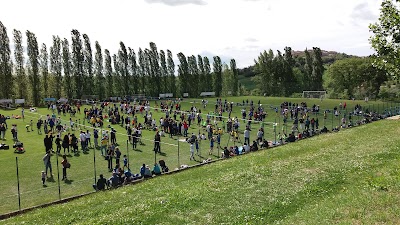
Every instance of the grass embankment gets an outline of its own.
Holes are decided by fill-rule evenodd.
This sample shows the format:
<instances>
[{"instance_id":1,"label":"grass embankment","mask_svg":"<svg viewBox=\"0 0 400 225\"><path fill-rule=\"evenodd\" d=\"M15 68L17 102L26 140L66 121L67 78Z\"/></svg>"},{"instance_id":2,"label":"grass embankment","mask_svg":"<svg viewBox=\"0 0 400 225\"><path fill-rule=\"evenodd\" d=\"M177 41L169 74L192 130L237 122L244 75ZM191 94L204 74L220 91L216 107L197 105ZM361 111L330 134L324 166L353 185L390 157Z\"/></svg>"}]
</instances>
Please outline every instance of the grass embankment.
<instances>
[{"instance_id":1,"label":"grass embankment","mask_svg":"<svg viewBox=\"0 0 400 225\"><path fill-rule=\"evenodd\" d=\"M136 185L123 187L117 190L98 193L64 204L42 209L35 210L24 215L0 222L6 224L153 224L265 224L276 223L285 224L354 223L373 224L377 223L392 224L399 224L400 200L400 139L398 135L400 131L400 121L386 120L332 134L324 135L296 143L219 162L168 176L159 177Z\"/></svg>"}]
</instances>

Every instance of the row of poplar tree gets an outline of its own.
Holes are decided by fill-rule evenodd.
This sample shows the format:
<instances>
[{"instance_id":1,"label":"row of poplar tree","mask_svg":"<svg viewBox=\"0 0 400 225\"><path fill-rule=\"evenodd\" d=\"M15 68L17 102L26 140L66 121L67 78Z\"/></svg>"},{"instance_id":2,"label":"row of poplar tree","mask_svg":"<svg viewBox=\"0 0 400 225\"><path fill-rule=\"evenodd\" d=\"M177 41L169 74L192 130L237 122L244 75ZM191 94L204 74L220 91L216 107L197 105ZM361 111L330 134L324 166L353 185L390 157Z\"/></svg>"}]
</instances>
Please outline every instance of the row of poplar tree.
<instances>
[{"instance_id":1,"label":"row of poplar tree","mask_svg":"<svg viewBox=\"0 0 400 225\"><path fill-rule=\"evenodd\" d=\"M171 93L178 98L187 92L190 97L198 97L201 92L215 92L216 96L221 96L223 87L230 86L232 95L238 95L238 73L235 60L231 59L230 68L223 64L218 56L213 57L213 68L212 72L208 57L192 56L187 57L181 52L177 54L179 63L175 72L175 65L171 51L158 50L156 44L151 42L149 48L139 49L137 53L133 50L120 41L118 53L111 55L110 51L105 48L104 53L100 45L96 40L94 56L89 36L85 34L81 35L78 30L71 30L71 45L66 38L62 39L57 36L53 36L53 42L48 52L46 44L41 45L40 50L35 34L26 30L27 46L27 64L25 61L22 32L13 29L14 53L14 62L11 58L10 42L6 27L0 22L0 98L21 98L30 99L34 105L38 105L43 97L53 97L57 98L66 97L70 99L79 98L86 95L97 95L99 99L118 96L128 96L136 94L143 94L147 96L157 96L162 93ZM229 79L223 79L223 74L229 74ZM228 85L223 85L223 81L228 81L233 83Z\"/></svg>"}]
</instances>

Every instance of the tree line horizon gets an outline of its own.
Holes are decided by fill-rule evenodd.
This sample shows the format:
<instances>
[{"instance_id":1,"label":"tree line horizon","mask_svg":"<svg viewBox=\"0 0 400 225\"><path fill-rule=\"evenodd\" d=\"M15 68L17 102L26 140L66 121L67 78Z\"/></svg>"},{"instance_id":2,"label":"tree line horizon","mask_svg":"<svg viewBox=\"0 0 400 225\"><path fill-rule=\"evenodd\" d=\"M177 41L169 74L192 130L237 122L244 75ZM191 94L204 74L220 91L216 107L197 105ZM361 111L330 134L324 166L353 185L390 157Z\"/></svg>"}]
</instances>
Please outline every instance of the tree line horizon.
<instances>
[{"instance_id":1,"label":"tree line horizon","mask_svg":"<svg viewBox=\"0 0 400 225\"><path fill-rule=\"evenodd\" d=\"M186 56L181 52L177 53L178 64L176 68L172 52L168 50L158 50L155 42L150 42L149 47L136 51L120 41L118 53L112 55L108 49L103 49L97 40L93 50L88 34L82 34L74 28L71 32L71 40L52 35L52 43L49 49L45 43L39 45L35 34L28 30L26 32L26 56L23 47L23 35L20 30L13 29L13 60L7 29L0 20L0 98L24 98L35 105L39 105L42 99L48 97L78 99L85 95L96 95L99 99L128 96L139 94L155 97L163 93L171 93L176 97L182 97L184 93L188 93L190 98L200 97L200 92L215 92L216 97L231 95L233 96L242 95L245 91L238 79L238 71L235 59L231 59L229 65L222 63L220 56L214 56L211 69L210 60L207 56L196 55ZM325 69L323 65L321 49L317 47L313 48L311 53L306 49L304 58L300 58L302 74L300 78L298 71L298 57L293 58L291 47L286 47L283 54L278 50L276 56L272 50L261 52L255 62L255 71L257 75L254 81L261 94L279 96L289 96L294 93L305 90L323 90L323 83L322 76Z\"/></svg>"}]
</instances>

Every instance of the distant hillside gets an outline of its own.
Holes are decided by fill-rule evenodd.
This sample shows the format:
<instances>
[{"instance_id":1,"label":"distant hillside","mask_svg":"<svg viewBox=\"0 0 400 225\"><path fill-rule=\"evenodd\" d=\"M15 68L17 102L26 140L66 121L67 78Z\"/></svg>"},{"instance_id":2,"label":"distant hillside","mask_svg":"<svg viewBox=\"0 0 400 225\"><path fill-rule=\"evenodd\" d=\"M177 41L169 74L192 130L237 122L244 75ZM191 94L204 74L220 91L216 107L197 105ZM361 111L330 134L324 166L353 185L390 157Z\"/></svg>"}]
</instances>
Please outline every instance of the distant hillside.
<instances>
[{"instance_id":1,"label":"distant hillside","mask_svg":"<svg viewBox=\"0 0 400 225\"><path fill-rule=\"evenodd\" d=\"M346 58L356 57L358 56L348 55L344 53L339 53L335 51L333 51L321 50L322 54L322 59L325 65L326 64L331 64L337 60L343 59ZM294 58L298 57L303 58L305 57L305 52L303 51L292 51L292 54ZM308 49L311 55L312 53L312 49Z\"/></svg>"}]
</instances>

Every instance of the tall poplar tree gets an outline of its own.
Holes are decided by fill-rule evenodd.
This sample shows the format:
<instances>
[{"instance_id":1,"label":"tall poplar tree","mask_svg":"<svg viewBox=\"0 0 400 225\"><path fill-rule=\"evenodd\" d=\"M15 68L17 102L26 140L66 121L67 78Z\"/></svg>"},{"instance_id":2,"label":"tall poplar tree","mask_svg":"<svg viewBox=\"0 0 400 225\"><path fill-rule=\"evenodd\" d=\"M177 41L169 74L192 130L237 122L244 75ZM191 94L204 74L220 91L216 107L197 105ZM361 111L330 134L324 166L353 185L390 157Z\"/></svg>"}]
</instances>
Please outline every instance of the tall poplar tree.
<instances>
[{"instance_id":1,"label":"tall poplar tree","mask_svg":"<svg viewBox=\"0 0 400 225\"><path fill-rule=\"evenodd\" d=\"M219 56L215 56L213 57L214 61L213 63L214 81L214 90L216 97L220 97L221 96L222 88L222 64L221 60Z\"/></svg>"},{"instance_id":2,"label":"tall poplar tree","mask_svg":"<svg viewBox=\"0 0 400 225\"><path fill-rule=\"evenodd\" d=\"M131 93L135 93L135 94L139 92L139 85L138 70L138 66L136 60L136 54L134 50L130 48L128 48L129 53L128 57L128 61L130 77L130 87Z\"/></svg>"},{"instance_id":3,"label":"tall poplar tree","mask_svg":"<svg viewBox=\"0 0 400 225\"><path fill-rule=\"evenodd\" d=\"M147 84L146 79L146 71L145 56L143 51L140 47L138 53L139 58L138 61L139 61L140 81L141 87L140 85L141 93L144 94L146 93L146 88Z\"/></svg>"},{"instance_id":4,"label":"tall poplar tree","mask_svg":"<svg viewBox=\"0 0 400 225\"><path fill-rule=\"evenodd\" d=\"M144 51L144 74L146 78L147 83L146 87L146 91L145 94L153 96L154 94L155 89L154 86L155 86L154 81L155 83L154 75L151 64L151 59L152 59L150 50L146 48Z\"/></svg>"},{"instance_id":5,"label":"tall poplar tree","mask_svg":"<svg viewBox=\"0 0 400 225\"><path fill-rule=\"evenodd\" d=\"M175 70L175 64L173 60L173 56L171 51L169 50L167 50L167 61L168 79L169 88L168 86L168 92L173 94L176 98L177 93L178 93L176 89L177 89L176 83Z\"/></svg>"},{"instance_id":6,"label":"tall poplar tree","mask_svg":"<svg viewBox=\"0 0 400 225\"><path fill-rule=\"evenodd\" d=\"M166 59L165 52L162 50L160 50L160 71L161 77L160 75L161 91L163 93L167 93L168 91L168 86L169 86L167 78L168 78L167 64Z\"/></svg>"},{"instance_id":7,"label":"tall poplar tree","mask_svg":"<svg viewBox=\"0 0 400 225\"><path fill-rule=\"evenodd\" d=\"M177 54L180 64L178 66L178 77L179 83L180 89L179 87L180 93L179 91L180 96L183 96L184 93L189 93L190 86L189 83L189 70L187 60L185 56L182 52L181 52ZM189 97L194 97L192 96L191 96Z\"/></svg>"},{"instance_id":8,"label":"tall poplar tree","mask_svg":"<svg viewBox=\"0 0 400 225\"><path fill-rule=\"evenodd\" d=\"M204 71L207 82L206 90L203 91L213 91L214 89L213 80L213 76L212 76L210 63L208 57L205 56L203 59Z\"/></svg>"},{"instance_id":9,"label":"tall poplar tree","mask_svg":"<svg viewBox=\"0 0 400 225\"><path fill-rule=\"evenodd\" d=\"M102 100L105 98L105 81L103 73L103 59L102 50L100 45L98 41L95 42L95 47L96 51L95 54L94 71L96 76L95 79L95 88L94 93L99 96L99 99Z\"/></svg>"},{"instance_id":10,"label":"tall poplar tree","mask_svg":"<svg viewBox=\"0 0 400 225\"><path fill-rule=\"evenodd\" d=\"M237 96L238 94L238 70L236 66L236 62L235 59L231 59L230 64L230 69L232 73L232 94L233 96Z\"/></svg>"},{"instance_id":11,"label":"tall poplar tree","mask_svg":"<svg viewBox=\"0 0 400 225\"><path fill-rule=\"evenodd\" d=\"M160 82L161 74L159 62L159 56L156 44L154 42L150 42L150 60L151 72L153 79L153 85L154 90L152 94L153 96L157 96L161 93L161 89L162 83Z\"/></svg>"},{"instance_id":12,"label":"tall poplar tree","mask_svg":"<svg viewBox=\"0 0 400 225\"><path fill-rule=\"evenodd\" d=\"M15 46L14 55L15 62L16 82L17 98L21 98L23 99L27 98L27 86L26 75L24 65L25 64L24 59L24 50L22 44L22 33L18 30L13 29L14 43L14 48Z\"/></svg>"},{"instance_id":13,"label":"tall poplar tree","mask_svg":"<svg viewBox=\"0 0 400 225\"><path fill-rule=\"evenodd\" d=\"M57 99L61 98L62 84L62 68L61 47L61 41L59 37L57 36L53 36L53 44L51 48L50 49L50 65L51 73L53 74L54 78L54 92L52 93Z\"/></svg>"},{"instance_id":14,"label":"tall poplar tree","mask_svg":"<svg viewBox=\"0 0 400 225\"><path fill-rule=\"evenodd\" d=\"M199 83L199 73L197 65L196 56L193 55L188 57L188 62L189 76L188 78L190 90L189 91L191 97L199 97L197 96L201 93L198 93Z\"/></svg>"},{"instance_id":15,"label":"tall poplar tree","mask_svg":"<svg viewBox=\"0 0 400 225\"><path fill-rule=\"evenodd\" d=\"M130 87L129 89L130 80L128 68L128 53L126 48L123 42L121 40L120 44L120 48L118 52L118 63L121 81L121 85L120 87L122 95L126 96L130 94Z\"/></svg>"},{"instance_id":16,"label":"tall poplar tree","mask_svg":"<svg viewBox=\"0 0 400 225\"><path fill-rule=\"evenodd\" d=\"M34 106L38 106L40 102L40 86L39 65L39 52L37 40L35 34L31 32L28 30L27 32L26 30L27 42L27 50L29 65L29 79L31 87L31 94Z\"/></svg>"},{"instance_id":17,"label":"tall poplar tree","mask_svg":"<svg viewBox=\"0 0 400 225\"><path fill-rule=\"evenodd\" d=\"M323 90L323 86L322 82L323 82L322 78L324 71L323 63L322 58L322 54L321 49L317 47L313 47L313 63L312 78L313 86L314 86L313 90Z\"/></svg>"},{"instance_id":18,"label":"tall poplar tree","mask_svg":"<svg viewBox=\"0 0 400 225\"><path fill-rule=\"evenodd\" d=\"M72 99L73 97L74 91L73 93L72 76L71 78L72 73L71 56L70 57L69 43L66 37L62 43L62 49L63 67L64 77L63 81L64 91L66 95L69 99Z\"/></svg>"},{"instance_id":19,"label":"tall poplar tree","mask_svg":"<svg viewBox=\"0 0 400 225\"><path fill-rule=\"evenodd\" d=\"M308 49L306 49L305 52L305 60L304 71L305 71L303 81L305 87L303 88L306 90L310 90L313 88L312 81L312 71L313 69L312 58Z\"/></svg>"},{"instance_id":20,"label":"tall poplar tree","mask_svg":"<svg viewBox=\"0 0 400 225\"><path fill-rule=\"evenodd\" d=\"M43 89L43 97L50 97L49 94L49 77L48 58L48 53L46 45L43 43L41 47L40 54L40 67L42 78L41 76L42 80L41 82Z\"/></svg>"},{"instance_id":21,"label":"tall poplar tree","mask_svg":"<svg viewBox=\"0 0 400 225\"><path fill-rule=\"evenodd\" d=\"M83 52L84 56L84 78L83 83L84 89L84 93L91 95L95 94L95 89L93 75L93 57L90 39L89 38L87 34L83 34L84 44L85 47Z\"/></svg>"},{"instance_id":22,"label":"tall poplar tree","mask_svg":"<svg viewBox=\"0 0 400 225\"><path fill-rule=\"evenodd\" d=\"M113 91L116 96L121 96L122 94L122 85L120 73L120 67L118 59L116 54L115 53L112 57L113 62L114 70L112 73L113 84L114 84L112 88L115 90Z\"/></svg>"},{"instance_id":23,"label":"tall poplar tree","mask_svg":"<svg viewBox=\"0 0 400 225\"><path fill-rule=\"evenodd\" d=\"M296 89L297 83L294 76L293 71L293 69L295 62L292 56L292 51L291 47L285 47L284 51L285 51L284 55L283 68L283 77L284 75L283 81L284 79L283 84L285 92L285 96L290 96L294 91Z\"/></svg>"},{"instance_id":24,"label":"tall poplar tree","mask_svg":"<svg viewBox=\"0 0 400 225\"><path fill-rule=\"evenodd\" d=\"M74 29L71 31L72 41L72 61L73 69L74 93L74 97L79 98L81 98L84 93L85 95L84 84L85 81L84 76L84 57L82 43L81 36L78 30Z\"/></svg>"},{"instance_id":25,"label":"tall poplar tree","mask_svg":"<svg viewBox=\"0 0 400 225\"><path fill-rule=\"evenodd\" d=\"M104 73L106 80L106 95L109 99L109 97L113 97L114 94L113 89L112 65L112 62L109 50L105 49L105 56Z\"/></svg>"},{"instance_id":26,"label":"tall poplar tree","mask_svg":"<svg viewBox=\"0 0 400 225\"><path fill-rule=\"evenodd\" d=\"M12 68L11 53L9 39L7 34L7 30L6 28L0 20L0 97L5 98L9 98L12 96L13 92L13 85Z\"/></svg>"},{"instance_id":27,"label":"tall poplar tree","mask_svg":"<svg viewBox=\"0 0 400 225\"><path fill-rule=\"evenodd\" d=\"M201 55L198 55L197 58L198 67L199 75L199 93L204 92L207 90L207 81L206 79L203 61L203 59Z\"/></svg>"}]
</instances>

